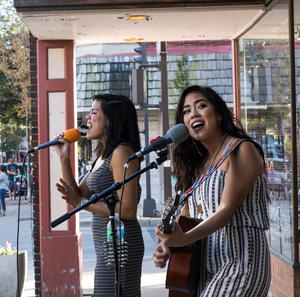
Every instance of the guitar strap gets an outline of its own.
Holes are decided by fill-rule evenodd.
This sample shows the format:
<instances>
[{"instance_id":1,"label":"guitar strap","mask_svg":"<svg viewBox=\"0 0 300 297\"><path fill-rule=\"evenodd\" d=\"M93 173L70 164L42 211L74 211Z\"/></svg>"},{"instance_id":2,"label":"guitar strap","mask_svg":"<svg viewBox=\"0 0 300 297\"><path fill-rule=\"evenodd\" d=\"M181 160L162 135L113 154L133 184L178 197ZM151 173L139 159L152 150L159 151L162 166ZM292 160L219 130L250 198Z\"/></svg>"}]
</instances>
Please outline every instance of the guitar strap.
<instances>
[{"instance_id":1,"label":"guitar strap","mask_svg":"<svg viewBox=\"0 0 300 297\"><path fill-rule=\"evenodd\" d=\"M185 192L181 195L180 200L178 206L179 206L185 203L188 197L191 196L194 191L199 187L201 183L207 179L215 170L221 166L221 165L226 159L235 149L238 145L244 141L246 141L246 139L237 139L233 137L231 137L231 138L228 142L224 150L222 155L219 160L208 169L206 173L197 178L193 185Z\"/></svg>"}]
</instances>

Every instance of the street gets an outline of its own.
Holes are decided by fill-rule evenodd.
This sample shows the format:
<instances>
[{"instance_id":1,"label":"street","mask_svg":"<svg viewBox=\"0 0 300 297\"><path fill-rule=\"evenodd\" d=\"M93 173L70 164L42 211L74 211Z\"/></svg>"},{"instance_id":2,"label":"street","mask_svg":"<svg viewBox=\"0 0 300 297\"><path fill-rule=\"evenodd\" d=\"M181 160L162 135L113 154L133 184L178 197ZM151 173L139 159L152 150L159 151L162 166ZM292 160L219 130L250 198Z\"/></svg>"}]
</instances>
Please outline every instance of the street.
<instances>
[{"instance_id":1,"label":"street","mask_svg":"<svg viewBox=\"0 0 300 297\"><path fill-rule=\"evenodd\" d=\"M164 289L165 275L165 269L160 269L155 267L152 260L152 253L157 241L154 229L159 220L158 218L148 219L150 218L139 218L142 229L144 238L145 250L142 272L142 297L158 296L163 297L168 296L168 290ZM19 243L19 250L26 250L28 254L28 264L27 275L22 297L35 297L33 260L32 217L31 204L22 198L20 210ZM95 258L90 221L91 214L83 210L80 213L80 230L82 233L82 239L83 267L82 280L83 296L92 296ZM17 227L18 205L18 201L11 201L6 199L7 212L5 217L0 217L0 246L4 246L7 240L11 241L13 249L17 244Z\"/></svg>"}]
</instances>

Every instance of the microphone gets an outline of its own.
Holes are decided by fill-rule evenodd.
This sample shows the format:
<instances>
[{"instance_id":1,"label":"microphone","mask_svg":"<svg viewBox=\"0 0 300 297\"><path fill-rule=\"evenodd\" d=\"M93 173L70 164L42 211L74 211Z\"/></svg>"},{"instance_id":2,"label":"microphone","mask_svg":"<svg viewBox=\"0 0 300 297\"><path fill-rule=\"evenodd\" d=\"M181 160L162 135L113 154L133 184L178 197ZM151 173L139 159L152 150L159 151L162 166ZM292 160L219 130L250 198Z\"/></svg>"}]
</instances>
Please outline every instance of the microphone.
<instances>
[{"instance_id":1,"label":"microphone","mask_svg":"<svg viewBox=\"0 0 300 297\"><path fill-rule=\"evenodd\" d=\"M79 130L75 128L71 128L73 129L69 129L64 132L64 139L66 139L68 143L73 143L79 140L81 136L81 134ZM38 150L49 147L55 145L62 143L58 140L60 139L55 139L42 144L41 144L29 150L28 153L32 153Z\"/></svg>"},{"instance_id":2,"label":"microphone","mask_svg":"<svg viewBox=\"0 0 300 297\"><path fill-rule=\"evenodd\" d=\"M128 162L137 158L139 158L139 159L144 155L153 151L161 149L167 146L168 144L173 143L178 144L184 141L188 138L189 135L187 127L183 124L178 124L168 130L165 136L158 138L156 138L153 142L136 153L129 156L128 161Z\"/></svg>"}]
</instances>

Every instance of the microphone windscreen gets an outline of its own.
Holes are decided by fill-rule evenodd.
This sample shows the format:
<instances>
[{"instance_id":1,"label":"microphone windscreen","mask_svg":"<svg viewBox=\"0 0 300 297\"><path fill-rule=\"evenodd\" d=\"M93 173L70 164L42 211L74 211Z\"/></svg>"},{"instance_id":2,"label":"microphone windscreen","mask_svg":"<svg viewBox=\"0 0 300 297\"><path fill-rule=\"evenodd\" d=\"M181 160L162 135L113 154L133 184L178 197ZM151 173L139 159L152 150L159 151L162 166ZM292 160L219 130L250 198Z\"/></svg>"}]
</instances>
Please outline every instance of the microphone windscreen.
<instances>
[{"instance_id":1,"label":"microphone windscreen","mask_svg":"<svg viewBox=\"0 0 300 297\"><path fill-rule=\"evenodd\" d=\"M184 141L189 137L189 133L187 127L183 124L181 123L174 126L170 129L168 130L167 135L171 138L173 143L178 144Z\"/></svg>"},{"instance_id":2,"label":"microphone windscreen","mask_svg":"<svg viewBox=\"0 0 300 297\"><path fill-rule=\"evenodd\" d=\"M75 128L71 128L73 129L69 129L64 132L64 139L66 139L69 143L73 143L77 141L81 138L81 135L79 130Z\"/></svg>"}]
</instances>

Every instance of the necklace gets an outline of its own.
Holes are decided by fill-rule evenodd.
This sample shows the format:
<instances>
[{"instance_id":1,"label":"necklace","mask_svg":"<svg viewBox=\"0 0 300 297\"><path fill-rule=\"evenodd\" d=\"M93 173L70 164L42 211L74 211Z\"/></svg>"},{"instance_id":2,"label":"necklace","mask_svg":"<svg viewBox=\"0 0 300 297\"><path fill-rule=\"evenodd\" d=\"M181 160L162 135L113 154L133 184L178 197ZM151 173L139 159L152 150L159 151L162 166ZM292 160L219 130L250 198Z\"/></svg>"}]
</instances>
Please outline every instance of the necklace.
<instances>
[{"instance_id":1,"label":"necklace","mask_svg":"<svg viewBox=\"0 0 300 297\"><path fill-rule=\"evenodd\" d=\"M193 144L195 147L197 151L201 158L202 156L203 158L203 155L199 150L197 146L197 145L192 137L191 138L191 139L193 143Z\"/></svg>"},{"instance_id":2,"label":"necklace","mask_svg":"<svg viewBox=\"0 0 300 297\"><path fill-rule=\"evenodd\" d=\"M224 135L222 139L219 144L219 145L212 158L210 162L208 167L207 168L208 171L209 169L212 165L215 159L215 157L216 157L224 142L227 135L227 133L224 133Z\"/></svg>"}]
</instances>

